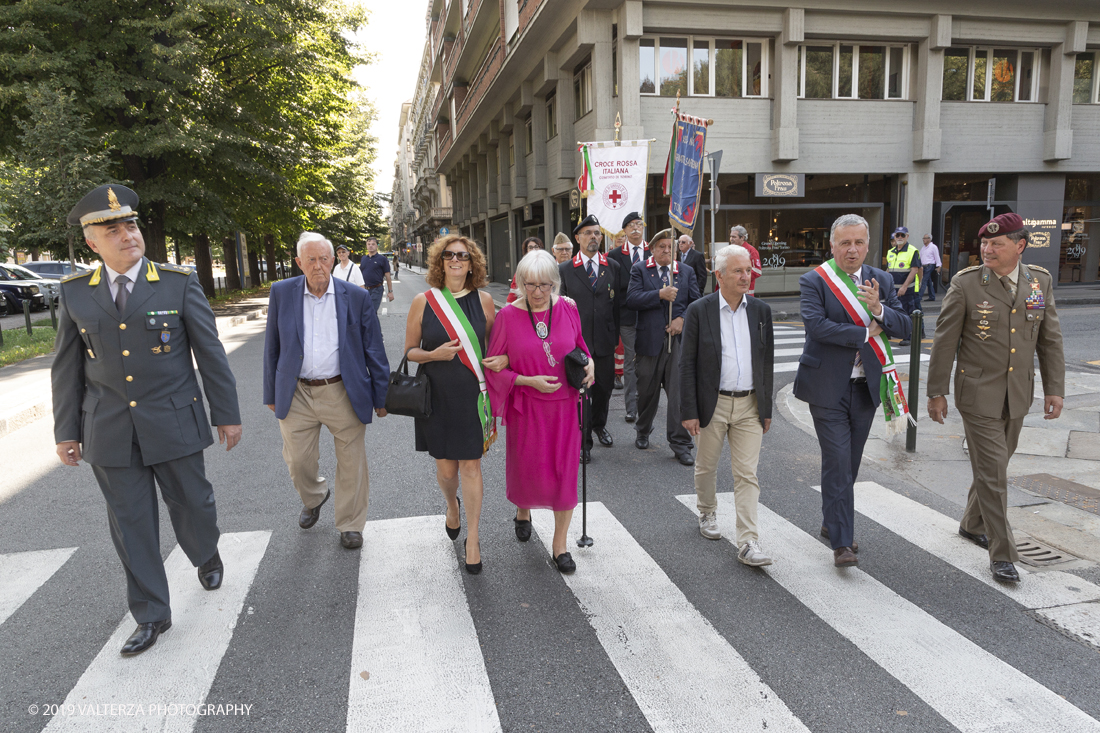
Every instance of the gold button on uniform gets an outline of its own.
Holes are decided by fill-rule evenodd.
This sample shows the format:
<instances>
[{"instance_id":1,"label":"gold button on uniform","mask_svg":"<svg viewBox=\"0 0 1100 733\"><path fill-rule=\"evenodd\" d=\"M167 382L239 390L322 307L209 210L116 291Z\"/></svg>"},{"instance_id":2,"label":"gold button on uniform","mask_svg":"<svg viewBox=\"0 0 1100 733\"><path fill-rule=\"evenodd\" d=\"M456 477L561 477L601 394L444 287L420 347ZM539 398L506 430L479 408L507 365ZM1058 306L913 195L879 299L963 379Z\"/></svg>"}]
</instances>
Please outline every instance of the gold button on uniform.
<instances>
[{"instance_id":1,"label":"gold button on uniform","mask_svg":"<svg viewBox=\"0 0 1100 733\"><path fill-rule=\"evenodd\" d=\"M1016 309L1014 307L1011 311L1012 314L1014 314L1016 313Z\"/></svg>"},{"instance_id":2,"label":"gold button on uniform","mask_svg":"<svg viewBox=\"0 0 1100 733\"><path fill-rule=\"evenodd\" d=\"M1009 367L1008 370L1010 372L1014 371L1013 370L1013 367Z\"/></svg>"},{"instance_id":3,"label":"gold button on uniform","mask_svg":"<svg viewBox=\"0 0 1100 733\"><path fill-rule=\"evenodd\" d=\"M82 333L86 333L86 329L85 328L81 328L80 332Z\"/></svg>"},{"instance_id":4,"label":"gold button on uniform","mask_svg":"<svg viewBox=\"0 0 1100 733\"><path fill-rule=\"evenodd\" d=\"M1013 328L1011 329L1011 333L1015 333L1017 329Z\"/></svg>"},{"instance_id":5,"label":"gold button on uniform","mask_svg":"<svg viewBox=\"0 0 1100 733\"><path fill-rule=\"evenodd\" d=\"M1011 350L1010 348L1010 353L1013 353L1013 355L1016 351L1015 347L1014 349L1013 347Z\"/></svg>"},{"instance_id":6,"label":"gold button on uniform","mask_svg":"<svg viewBox=\"0 0 1100 733\"><path fill-rule=\"evenodd\" d=\"M960 373L965 373L965 370L963 369L959 369Z\"/></svg>"},{"instance_id":7,"label":"gold button on uniform","mask_svg":"<svg viewBox=\"0 0 1100 733\"><path fill-rule=\"evenodd\" d=\"M137 404L136 401L131 401L129 404L130 407L136 407Z\"/></svg>"},{"instance_id":8,"label":"gold button on uniform","mask_svg":"<svg viewBox=\"0 0 1100 733\"><path fill-rule=\"evenodd\" d=\"M129 375L126 378L127 383L128 382L132 382L133 381L133 377Z\"/></svg>"},{"instance_id":9,"label":"gold button on uniform","mask_svg":"<svg viewBox=\"0 0 1100 733\"><path fill-rule=\"evenodd\" d=\"M119 326L120 330L125 330L126 328L126 324L121 322Z\"/></svg>"},{"instance_id":10,"label":"gold button on uniform","mask_svg":"<svg viewBox=\"0 0 1100 733\"><path fill-rule=\"evenodd\" d=\"M123 350L122 355L125 356L129 356L130 354L131 353L127 350Z\"/></svg>"}]
</instances>

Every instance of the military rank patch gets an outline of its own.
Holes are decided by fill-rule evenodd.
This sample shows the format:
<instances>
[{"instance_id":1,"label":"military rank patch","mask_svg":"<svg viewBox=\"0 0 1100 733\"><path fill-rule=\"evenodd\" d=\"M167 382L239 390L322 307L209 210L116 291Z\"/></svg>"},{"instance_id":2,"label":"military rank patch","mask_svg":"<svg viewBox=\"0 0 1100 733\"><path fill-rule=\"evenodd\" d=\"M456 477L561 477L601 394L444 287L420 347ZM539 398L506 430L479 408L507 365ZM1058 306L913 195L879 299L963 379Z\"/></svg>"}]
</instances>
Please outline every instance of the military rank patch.
<instances>
[{"instance_id":1,"label":"military rank patch","mask_svg":"<svg viewBox=\"0 0 1100 733\"><path fill-rule=\"evenodd\" d=\"M1030 310L1039 309L1045 309L1045 299L1039 283L1033 281L1031 284L1031 291L1025 300L1026 308Z\"/></svg>"}]
</instances>

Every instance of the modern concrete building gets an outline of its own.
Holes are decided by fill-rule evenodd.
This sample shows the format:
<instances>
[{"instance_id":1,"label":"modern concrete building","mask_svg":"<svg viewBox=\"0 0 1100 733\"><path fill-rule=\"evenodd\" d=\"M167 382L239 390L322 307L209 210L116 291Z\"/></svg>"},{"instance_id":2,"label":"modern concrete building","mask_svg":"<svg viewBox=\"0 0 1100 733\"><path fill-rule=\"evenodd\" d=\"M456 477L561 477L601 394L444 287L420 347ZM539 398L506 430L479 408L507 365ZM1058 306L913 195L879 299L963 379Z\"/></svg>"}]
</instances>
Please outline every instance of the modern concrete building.
<instances>
[{"instance_id":1,"label":"modern concrete building","mask_svg":"<svg viewBox=\"0 0 1100 733\"><path fill-rule=\"evenodd\" d=\"M646 220L650 233L667 225L667 204L660 187L677 91L683 112L712 120L707 151L722 151L715 233L710 230L709 180L704 186L696 242L726 241L730 225L745 225L766 264L757 292L795 292L798 276L828 255L828 227L840 213L859 212L871 222L874 258L896 225L907 225L917 243L925 232L944 248L945 276L977 261L977 230L991 212L1017 211L1036 235L1024 258L1050 269L1060 283L1095 282L1100 270L1100 244L1091 236L1100 207L1100 3L1090 0L973 0L967 4L942 0L808 0L798 4L704 0L430 0L428 41L410 120L414 159L432 160L437 178L414 174L453 192L453 224L487 246L493 280L509 280L524 236L569 231L583 204L575 192L580 167L577 142L614 139L616 116L622 119L621 139L652 138Z\"/></svg>"}]
</instances>

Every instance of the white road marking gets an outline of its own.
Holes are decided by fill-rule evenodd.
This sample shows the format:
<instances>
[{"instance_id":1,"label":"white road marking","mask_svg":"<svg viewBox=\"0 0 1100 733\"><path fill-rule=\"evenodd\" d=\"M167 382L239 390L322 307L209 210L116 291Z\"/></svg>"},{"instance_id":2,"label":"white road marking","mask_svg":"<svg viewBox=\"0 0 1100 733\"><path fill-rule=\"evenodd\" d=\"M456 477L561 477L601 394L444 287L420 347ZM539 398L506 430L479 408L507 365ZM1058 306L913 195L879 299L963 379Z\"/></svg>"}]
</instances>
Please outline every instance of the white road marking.
<instances>
[{"instance_id":1,"label":"white road marking","mask_svg":"<svg viewBox=\"0 0 1100 733\"><path fill-rule=\"evenodd\" d=\"M579 567L574 575L564 577L603 646L655 733L729 730L734 720L741 730L765 728L769 731L808 731L800 721L738 653L695 608L659 566L600 502L588 503L588 529L596 544L586 550L575 547L580 528L579 512L574 514L568 546ZM539 536L549 553L553 535L553 515L547 510L535 510L532 519Z\"/></svg>"},{"instance_id":2,"label":"white road marking","mask_svg":"<svg viewBox=\"0 0 1100 733\"><path fill-rule=\"evenodd\" d=\"M774 372L788 372L797 370L799 361L776 363L773 369ZM908 364L910 360L908 354L904 355L895 355L894 360L896 365ZM930 362L930 356L922 353L921 358L922 363ZM776 350L776 356L780 356L780 352ZM799 349L798 353L799 355L803 352Z\"/></svg>"},{"instance_id":3,"label":"white road marking","mask_svg":"<svg viewBox=\"0 0 1100 733\"><path fill-rule=\"evenodd\" d=\"M69 548L23 552L0 555L0 624L2 624L24 603L70 558L77 548Z\"/></svg>"},{"instance_id":4,"label":"white road marking","mask_svg":"<svg viewBox=\"0 0 1100 733\"><path fill-rule=\"evenodd\" d=\"M364 533L348 698L347 731L411 731L501 731L501 727L477 634L469 609L454 544L443 533L444 516L429 516L367 522Z\"/></svg>"},{"instance_id":5,"label":"white road marking","mask_svg":"<svg viewBox=\"0 0 1100 733\"><path fill-rule=\"evenodd\" d=\"M775 349L774 354L775 357L800 356L803 352L803 348L797 348L795 349Z\"/></svg>"},{"instance_id":6,"label":"white road marking","mask_svg":"<svg viewBox=\"0 0 1100 733\"><path fill-rule=\"evenodd\" d=\"M800 344L804 343L805 340L804 337L798 337L796 338L779 338L775 339L774 344L777 345Z\"/></svg>"},{"instance_id":7,"label":"white road marking","mask_svg":"<svg viewBox=\"0 0 1100 733\"><path fill-rule=\"evenodd\" d=\"M1100 731L1100 723L1050 690L994 656L858 568L833 568L831 549L761 504L758 518L762 545L776 561L763 571L963 733L998 731ZM727 540L734 535L735 510L733 493L719 493L719 525ZM696 499L694 494L677 497L693 514Z\"/></svg>"},{"instance_id":8,"label":"white road marking","mask_svg":"<svg viewBox=\"0 0 1100 733\"><path fill-rule=\"evenodd\" d=\"M129 613L66 697L64 705L74 713L53 716L45 731L79 731L83 733L130 731L191 731L197 721L221 661L230 642L245 599L267 547L271 531L222 534L218 547L225 566L225 579L218 591L205 591L198 582L196 570L178 545L164 563L172 594L173 624L149 650L133 658L123 658L118 651L137 626ZM213 701L209 705L242 703L238 700Z\"/></svg>"}]
</instances>

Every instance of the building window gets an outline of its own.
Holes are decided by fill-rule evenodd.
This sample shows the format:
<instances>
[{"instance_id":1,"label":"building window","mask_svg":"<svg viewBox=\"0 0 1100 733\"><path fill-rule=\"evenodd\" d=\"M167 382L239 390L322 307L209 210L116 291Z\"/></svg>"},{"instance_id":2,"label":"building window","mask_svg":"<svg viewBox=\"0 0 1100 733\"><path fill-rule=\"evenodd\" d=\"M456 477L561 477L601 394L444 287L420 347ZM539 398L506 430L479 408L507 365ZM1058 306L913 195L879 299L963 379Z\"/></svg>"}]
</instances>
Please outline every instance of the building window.
<instances>
[{"instance_id":1,"label":"building window","mask_svg":"<svg viewBox=\"0 0 1100 733\"><path fill-rule=\"evenodd\" d=\"M530 155L534 152L533 143L533 133L532 116L528 115L525 120L525 155Z\"/></svg>"},{"instance_id":2,"label":"building window","mask_svg":"<svg viewBox=\"0 0 1100 733\"><path fill-rule=\"evenodd\" d=\"M1096 52L1091 52L1076 55L1073 98L1073 103L1078 104L1096 103L1098 99L1098 80L1100 76L1096 72Z\"/></svg>"},{"instance_id":3,"label":"building window","mask_svg":"<svg viewBox=\"0 0 1100 733\"><path fill-rule=\"evenodd\" d=\"M590 59L578 70L574 74L573 86L575 121L592 111L592 68Z\"/></svg>"},{"instance_id":4,"label":"building window","mask_svg":"<svg viewBox=\"0 0 1100 733\"><path fill-rule=\"evenodd\" d=\"M1035 49L1004 49L965 47L953 47L945 50L942 100L963 101L1031 102L1037 99L1039 52Z\"/></svg>"},{"instance_id":5,"label":"building window","mask_svg":"<svg viewBox=\"0 0 1100 733\"><path fill-rule=\"evenodd\" d=\"M908 78L909 46L864 45L837 43L830 45L807 45L799 47L797 73L799 97L809 99L906 99L908 95Z\"/></svg>"},{"instance_id":6,"label":"building window","mask_svg":"<svg viewBox=\"0 0 1100 733\"><path fill-rule=\"evenodd\" d=\"M551 92L546 98L545 102L546 120L546 139L550 140L557 136L556 103L556 92Z\"/></svg>"},{"instance_id":7,"label":"building window","mask_svg":"<svg viewBox=\"0 0 1100 733\"><path fill-rule=\"evenodd\" d=\"M764 82L767 78L765 42L760 40L719 38L689 36L676 37L642 38L640 42L640 93L645 94L674 95L709 96L733 98L766 96L767 90Z\"/></svg>"}]
</instances>

